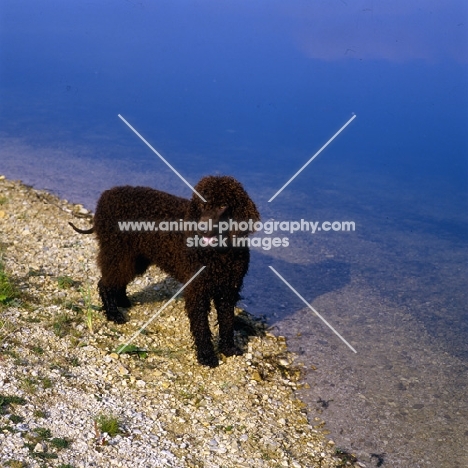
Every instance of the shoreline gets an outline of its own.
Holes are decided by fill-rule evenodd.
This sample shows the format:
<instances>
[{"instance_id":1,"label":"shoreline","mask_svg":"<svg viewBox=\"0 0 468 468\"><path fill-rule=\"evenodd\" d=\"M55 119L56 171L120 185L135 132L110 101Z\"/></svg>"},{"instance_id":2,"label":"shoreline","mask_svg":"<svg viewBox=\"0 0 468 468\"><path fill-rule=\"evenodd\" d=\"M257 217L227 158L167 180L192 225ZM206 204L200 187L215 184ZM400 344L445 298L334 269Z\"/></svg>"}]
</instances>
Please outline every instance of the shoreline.
<instances>
[{"instance_id":1,"label":"shoreline","mask_svg":"<svg viewBox=\"0 0 468 468\"><path fill-rule=\"evenodd\" d=\"M179 467L252 466L332 467L349 466L323 431L324 421L317 417L313 426L308 422L305 405L294 392L300 387L301 366L294 355L288 351L285 338L265 331L264 336L246 336L240 332L236 337L245 349L244 356L226 359L216 370L204 369L196 363L182 300L174 302L133 344L139 347L135 353L118 355L112 352L129 338L170 295L176 284L154 267L130 284L129 293L135 306L129 311L130 321L121 327L108 323L98 310L100 303L96 288L99 273L95 264L96 241L93 236L79 236L67 225L73 216L90 217L89 212L80 205L73 205L49 193L2 177L0 181L0 223L2 227L2 253L6 272L18 288L18 298L1 306L0 349L0 396L19 396L24 403L6 405L0 413L0 461L17 460L35 468L45 459L71 466L127 466L175 466ZM122 427L122 433L112 437L97 430L94 420L102 413L115 413ZM57 449L51 442L54 437L69 440L69 448ZM49 429L51 436L41 440L36 431L41 428ZM246 312L237 310L253 326L259 325Z\"/></svg>"}]
</instances>

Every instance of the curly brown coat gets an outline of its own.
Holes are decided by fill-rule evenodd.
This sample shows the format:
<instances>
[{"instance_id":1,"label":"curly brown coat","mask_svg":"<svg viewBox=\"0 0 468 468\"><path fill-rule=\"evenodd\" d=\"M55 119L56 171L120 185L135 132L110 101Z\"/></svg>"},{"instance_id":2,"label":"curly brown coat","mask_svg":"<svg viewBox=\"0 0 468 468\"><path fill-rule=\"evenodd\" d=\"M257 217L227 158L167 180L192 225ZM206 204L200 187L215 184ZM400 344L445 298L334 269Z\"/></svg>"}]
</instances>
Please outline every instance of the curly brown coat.
<instances>
[{"instance_id":1,"label":"curly brown coat","mask_svg":"<svg viewBox=\"0 0 468 468\"><path fill-rule=\"evenodd\" d=\"M118 307L129 307L131 303L126 294L126 286L138 275L142 274L151 265L155 265L184 285L202 267L206 267L185 289L185 305L197 351L197 357L200 364L215 367L218 363L211 337L208 316L212 299L216 308L219 326L219 351L227 356L242 354L234 343L233 326L235 305L238 300L244 277L248 269L250 255L248 246L236 247L233 242L234 237L244 237L253 231L232 229L220 234L217 228L218 221L258 221L260 217L255 205L239 182L230 176L208 176L201 179L194 189L206 199L205 204L195 192L190 200L146 187L118 186L102 193L97 205L93 228L85 231L72 227L80 233L95 232L99 244L98 263L102 275L98 287L107 318L117 323L123 323L127 320ZM125 232L119 229L119 222L144 221L158 223L162 221L207 221L211 219L214 227L211 231L190 230L186 231L139 231ZM189 247L187 238L216 239L226 246Z\"/></svg>"}]
</instances>

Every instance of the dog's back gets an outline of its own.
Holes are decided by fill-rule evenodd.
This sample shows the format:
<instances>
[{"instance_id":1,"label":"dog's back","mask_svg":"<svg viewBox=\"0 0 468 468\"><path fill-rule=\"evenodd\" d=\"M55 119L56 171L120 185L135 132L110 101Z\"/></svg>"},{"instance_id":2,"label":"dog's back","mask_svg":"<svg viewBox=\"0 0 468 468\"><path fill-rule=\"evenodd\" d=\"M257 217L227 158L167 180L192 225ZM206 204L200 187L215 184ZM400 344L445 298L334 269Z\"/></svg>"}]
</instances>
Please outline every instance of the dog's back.
<instances>
[{"instance_id":1,"label":"dog's back","mask_svg":"<svg viewBox=\"0 0 468 468\"><path fill-rule=\"evenodd\" d=\"M119 186L103 192L97 204L94 221L95 230L98 236L119 229L119 222L170 221L177 221L184 218L190 202L186 199L147 187Z\"/></svg>"}]
</instances>

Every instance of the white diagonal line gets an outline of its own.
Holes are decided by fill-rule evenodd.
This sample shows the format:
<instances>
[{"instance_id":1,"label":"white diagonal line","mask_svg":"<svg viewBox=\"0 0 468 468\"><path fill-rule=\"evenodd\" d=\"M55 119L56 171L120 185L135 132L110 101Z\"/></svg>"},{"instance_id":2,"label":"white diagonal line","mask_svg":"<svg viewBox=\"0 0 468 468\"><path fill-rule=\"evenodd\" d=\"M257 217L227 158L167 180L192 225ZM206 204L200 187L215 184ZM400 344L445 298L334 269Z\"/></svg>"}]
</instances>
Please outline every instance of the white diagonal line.
<instances>
[{"instance_id":1,"label":"white diagonal line","mask_svg":"<svg viewBox=\"0 0 468 468\"><path fill-rule=\"evenodd\" d=\"M289 287L307 306L309 308L336 334L354 353L357 353L357 351L338 333L316 310L297 292L279 273L271 266L268 267Z\"/></svg>"},{"instance_id":2,"label":"white diagonal line","mask_svg":"<svg viewBox=\"0 0 468 468\"><path fill-rule=\"evenodd\" d=\"M276 194L267 201L270 202L286 188L286 186L290 184L318 155L346 128L356 117L354 114L353 117L347 121L347 123L340 128L307 162L275 193Z\"/></svg>"},{"instance_id":3,"label":"white diagonal line","mask_svg":"<svg viewBox=\"0 0 468 468\"><path fill-rule=\"evenodd\" d=\"M118 113L118 117L138 136L157 156L177 175L194 193L196 193L205 203L206 201L202 195L197 191L195 189L174 167L155 149L152 146L128 121L119 114Z\"/></svg>"},{"instance_id":4,"label":"white diagonal line","mask_svg":"<svg viewBox=\"0 0 468 468\"><path fill-rule=\"evenodd\" d=\"M198 276L205 267L206 266L202 266L190 279L187 283L180 288L163 307L150 318L131 338L122 346L120 348L117 352L117 355L124 351L127 346L149 325L152 321L156 319L160 314L176 297L179 294Z\"/></svg>"}]
</instances>

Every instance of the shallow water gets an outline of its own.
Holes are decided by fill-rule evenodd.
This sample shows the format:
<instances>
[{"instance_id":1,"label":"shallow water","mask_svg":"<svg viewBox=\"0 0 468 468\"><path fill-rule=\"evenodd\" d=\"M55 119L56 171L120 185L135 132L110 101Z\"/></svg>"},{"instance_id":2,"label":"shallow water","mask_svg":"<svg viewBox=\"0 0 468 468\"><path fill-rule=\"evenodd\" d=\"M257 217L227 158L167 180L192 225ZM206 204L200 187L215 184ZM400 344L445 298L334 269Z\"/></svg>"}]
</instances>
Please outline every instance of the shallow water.
<instances>
[{"instance_id":1,"label":"shallow water","mask_svg":"<svg viewBox=\"0 0 468 468\"><path fill-rule=\"evenodd\" d=\"M467 320L466 309L467 248L463 232L455 229L444 232L444 219L451 219L453 224L464 225L464 212L458 206L444 207L435 189L433 195L418 200L411 187L401 191L396 200L389 189L395 186L394 181L374 180L361 193L372 189L373 199L367 198L366 214L356 212L357 228L356 233L335 233L302 237L285 257L268 258L256 256L243 302L249 310L262 310L279 333L288 337L289 344L307 368L306 379L311 388L300 392L311 408L311 418L317 416L326 419L331 438L340 447L358 454L360 460L373 467L382 456L386 466L463 466L467 464L468 370ZM284 286L267 271L266 264L272 264L313 306L357 351L356 355ZM400 202L405 198L406 210L396 206L396 219L388 222L386 206ZM424 228L437 220L438 231ZM316 219L321 219L320 210L311 209ZM430 217L425 211L429 202L432 206Z\"/></svg>"},{"instance_id":2,"label":"shallow water","mask_svg":"<svg viewBox=\"0 0 468 468\"><path fill-rule=\"evenodd\" d=\"M240 180L256 202L264 220L355 221L356 231L278 234L289 238L289 248L253 249L251 268L245 282L243 305L253 314L265 316L270 324L287 338L309 370L305 376L311 388L302 392L313 416L323 416L337 446L356 452L367 466L376 466L381 456L384 466L468 466L467 443L468 287L468 187L467 86L466 5L460 1L421 3L394 2L390 5L305 2L270 2L267 15L263 3L241 2L228 5L210 1L179 4L119 2L110 11L105 1L82 6L27 1L2 3L0 40L9 46L0 48L0 172L93 209L101 191L118 184L147 185L189 198L190 190L116 115L121 114L193 185L205 174L231 174ZM357 117L272 203L267 200L355 113ZM356 354L287 288L269 268L270 264L357 350Z\"/></svg>"}]
</instances>

